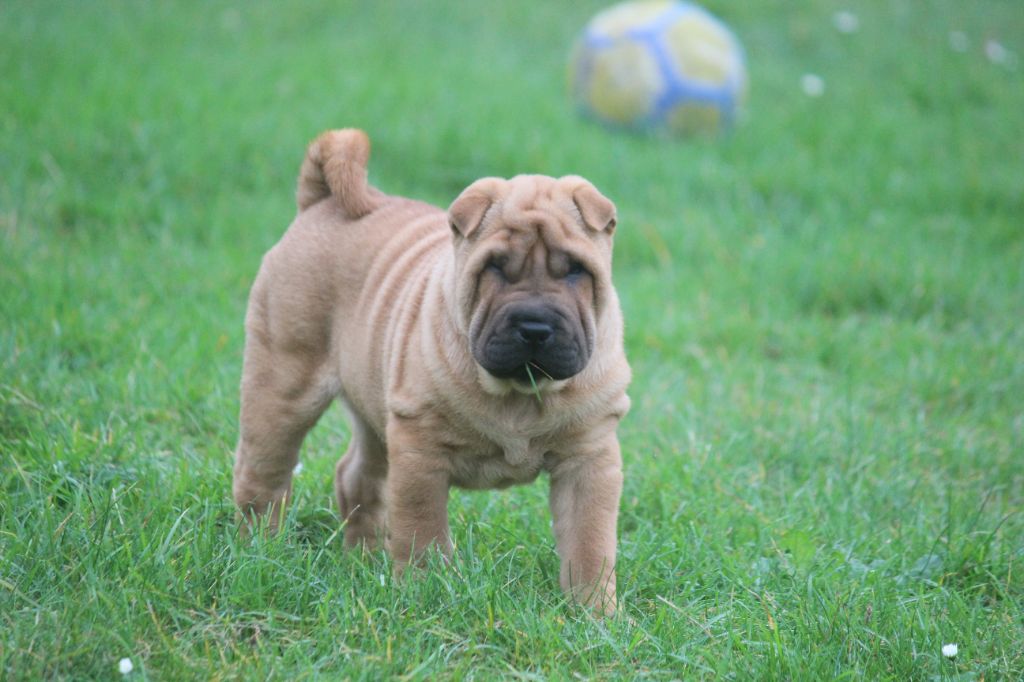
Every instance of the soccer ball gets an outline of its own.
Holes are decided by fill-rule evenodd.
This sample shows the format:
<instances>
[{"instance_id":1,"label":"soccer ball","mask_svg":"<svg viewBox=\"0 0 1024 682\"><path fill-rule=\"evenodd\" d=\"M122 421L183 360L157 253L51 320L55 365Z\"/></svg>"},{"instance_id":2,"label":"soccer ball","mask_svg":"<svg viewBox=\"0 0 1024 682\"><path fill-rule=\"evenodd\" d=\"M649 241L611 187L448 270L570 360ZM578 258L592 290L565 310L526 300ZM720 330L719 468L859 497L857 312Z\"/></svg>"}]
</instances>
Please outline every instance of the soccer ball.
<instances>
[{"instance_id":1,"label":"soccer ball","mask_svg":"<svg viewBox=\"0 0 1024 682\"><path fill-rule=\"evenodd\" d=\"M673 0L636 0L615 5L594 16L575 45L570 59L569 80L573 99L584 114L608 124L637 129L662 129L677 133L712 132L733 125L745 95L747 79L742 48L734 35L722 22L694 3Z\"/></svg>"}]
</instances>

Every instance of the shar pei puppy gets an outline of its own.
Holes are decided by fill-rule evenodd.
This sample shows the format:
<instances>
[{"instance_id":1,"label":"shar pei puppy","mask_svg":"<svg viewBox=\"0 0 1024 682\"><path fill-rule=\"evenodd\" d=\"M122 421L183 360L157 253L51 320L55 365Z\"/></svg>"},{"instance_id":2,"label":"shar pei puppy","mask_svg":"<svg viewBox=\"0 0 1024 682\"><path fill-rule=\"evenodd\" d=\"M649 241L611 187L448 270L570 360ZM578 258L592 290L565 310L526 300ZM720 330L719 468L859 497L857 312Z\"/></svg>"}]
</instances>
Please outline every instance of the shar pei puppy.
<instances>
[{"instance_id":1,"label":"shar pei puppy","mask_svg":"<svg viewBox=\"0 0 1024 682\"><path fill-rule=\"evenodd\" d=\"M288 498L302 440L331 402L338 397L351 415L351 443L336 467L335 488L347 546L386 544L398 573L432 546L448 557L452 551L447 510L449 487L498 488L530 482L546 471L550 480L550 504L562 586L572 598L606 614L615 611L616 522L623 477L617 426L629 407L630 369L623 350L623 320L611 276L615 205L582 177L518 176L510 179L484 178L469 185L446 211L411 199L387 195L367 183L369 140L361 130L326 131L310 144L297 181L298 214L280 241L265 255L249 299L241 392L240 436L234 464L233 494L247 530L257 522L275 530Z\"/></svg>"}]
</instances>

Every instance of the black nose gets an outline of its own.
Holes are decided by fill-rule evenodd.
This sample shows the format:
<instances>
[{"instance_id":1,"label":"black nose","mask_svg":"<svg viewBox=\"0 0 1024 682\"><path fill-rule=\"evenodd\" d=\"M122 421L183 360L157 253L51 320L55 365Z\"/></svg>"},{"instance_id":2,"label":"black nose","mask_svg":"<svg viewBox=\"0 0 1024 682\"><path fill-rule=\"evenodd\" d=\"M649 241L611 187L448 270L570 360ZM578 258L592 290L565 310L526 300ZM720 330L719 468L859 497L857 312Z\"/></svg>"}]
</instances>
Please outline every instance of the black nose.
<instances>
[{"instance_id":1,"label":"black nose","mask_svg":"<svg viewBox=\"0 0 1024 682\"><path fill-rule=\"evenodd\" d=\"M535 348L539 348L546 344L554 334L554 328L549 324L544 322L534 321L522 321L517 325L516 332L518 337L524 344Z\"/></svg>"}]
</instances>

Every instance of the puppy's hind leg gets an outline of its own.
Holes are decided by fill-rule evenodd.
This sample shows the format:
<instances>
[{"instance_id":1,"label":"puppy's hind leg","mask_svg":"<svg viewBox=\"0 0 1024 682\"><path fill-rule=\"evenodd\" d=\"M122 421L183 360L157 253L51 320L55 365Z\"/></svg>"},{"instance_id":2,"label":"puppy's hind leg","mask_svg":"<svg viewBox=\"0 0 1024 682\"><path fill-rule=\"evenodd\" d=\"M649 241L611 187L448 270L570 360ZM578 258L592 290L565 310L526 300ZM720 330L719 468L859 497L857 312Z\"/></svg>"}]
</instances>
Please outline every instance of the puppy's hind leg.
<instances>
[{"instance_id":1,"label":"puppy's hind leg","mask_svg":"<svg viewBox=\"0 0 1024 682\"><path fill-rule=\"evenodd\" d=\"M335 489L341 516L345 523L345 544L348 549L362 544L366 549L375 549L383 538L383 515L382 492L388 469L385 445L373 430L357 413L350 409L352 436L348 450L336 466Z\"/></svg>"},{"instance_id":2,"label":"puppy's hind leg","mask_svg":"<svg viewBox=\"0 0 1024 682\"><path fill-rule=\"evenodd\" d=\"M291 480L303 439L329 405L335 394L334 383L328 372L305 355L292 353L279 349L272 351L261 338L251 338L246 345L241 398L241 432L234 465L233 496L244 520L243 533L265 516L270 531L276 531L291 492Z\"/></svg>"}]
</instances>

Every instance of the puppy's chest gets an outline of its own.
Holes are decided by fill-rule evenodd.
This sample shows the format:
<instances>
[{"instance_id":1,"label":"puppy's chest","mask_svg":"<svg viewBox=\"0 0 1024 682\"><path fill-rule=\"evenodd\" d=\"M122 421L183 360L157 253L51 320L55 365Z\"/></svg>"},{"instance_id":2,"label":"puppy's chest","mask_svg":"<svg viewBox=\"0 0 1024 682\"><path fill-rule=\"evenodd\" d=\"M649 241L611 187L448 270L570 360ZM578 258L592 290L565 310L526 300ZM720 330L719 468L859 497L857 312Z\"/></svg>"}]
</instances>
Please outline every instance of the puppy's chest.
<instances>
[{"instance_id":1,"label":"puppy's chest","mask_svg":"<svg viewBox=\"0 0 1024 682\"><path fill-rule=\"evenodd\" d=\"M450 453L452 480L457 486L467 488L500 488L534 481L545 467L545 455L550 449L549 440L543 437L507 436L499 439L470 439Z\"/></svg>"}]
</instances>

